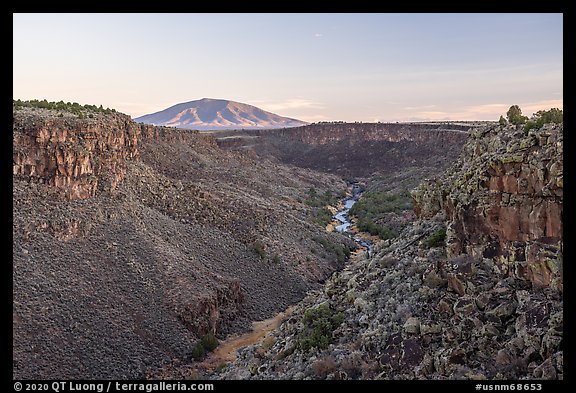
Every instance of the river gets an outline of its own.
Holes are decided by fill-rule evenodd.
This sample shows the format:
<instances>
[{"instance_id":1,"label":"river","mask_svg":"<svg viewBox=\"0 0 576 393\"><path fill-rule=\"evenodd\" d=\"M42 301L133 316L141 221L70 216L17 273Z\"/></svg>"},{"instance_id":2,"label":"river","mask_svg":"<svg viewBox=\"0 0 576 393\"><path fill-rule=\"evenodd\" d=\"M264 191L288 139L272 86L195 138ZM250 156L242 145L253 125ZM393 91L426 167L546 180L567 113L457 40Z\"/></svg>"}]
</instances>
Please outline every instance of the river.
<instances>
[{"instance_id":1,"label":"river","mask_svg":"<svg viewBox=\"0 0 576 393\"><path fill-rule=\"evenodd\" d=\"M290 306L288 309L275 315L271 318L263 321L255 321L250 332L234 335L221 342L214 352L210 353L205 360L198 365L202 369L211 372L220 364L234 361L236 358L236 353L238 349L245 346L254 344L262 340L266 334L279 326L290 314L295 306ZM350 197L342 201L342 208L332 217L341 223L333 228L336 231L348 235L363 249L367 252L367 256L370 258L372 251L372 241L363 238L353 230L352 222L350 221L349 212L352 207L359 199L364 190L358 185L353 183Z\"/></svg>"},{"instance_id":2,"label":"river","mask_svg":"<svg viewBox=\"0 0 576 393\"><path fill-rule=\"evenodd\" d=\"M353 184L352 189L352 196L343 201L343 208L336 213L333 218L341 223L333 228L334 230L341 233L348 234L359 246L367 251L368 258L371 258L372 248L372 241L363 238L354 231L352 231L352 223L349 216L349 211L359 199L364 190L358 184Z\"/></svg>"}]
</instances>

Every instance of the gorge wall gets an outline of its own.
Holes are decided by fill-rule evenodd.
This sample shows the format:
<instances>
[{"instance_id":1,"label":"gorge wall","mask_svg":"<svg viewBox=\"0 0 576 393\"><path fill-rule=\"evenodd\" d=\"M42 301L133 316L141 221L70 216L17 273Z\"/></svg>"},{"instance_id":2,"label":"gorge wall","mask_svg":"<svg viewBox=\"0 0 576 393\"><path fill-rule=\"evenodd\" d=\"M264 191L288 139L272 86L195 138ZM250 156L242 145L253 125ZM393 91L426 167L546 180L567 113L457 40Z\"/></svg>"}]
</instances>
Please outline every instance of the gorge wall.
<instances>
[{"instance_id":1,"label":"gorge wall","mask_svg":"<svg viewBox=\"0 0 576 393\"><path fill-rule=\"evenodd\" d=\"M462 156L444 176L426 182L413 193L416 214L421 217L429 218L442 210L448 219L447 236L449 255L467 254L496 259L503 274L526 278L536 287L548 287L562 289L563 207L563 125L547 125L540 130L532 130L526 134L515 126L482 128L474 132L464 147Z\"/></svg>"},{"instance_id":2,"label":"gorge wall","mask_svg":"<svg viewBox=\"0 0 576 393\"><path fill-rule=\"evenodd\" d=\"M13 129L13 173L14 177L53 186L69 199L84 199L94 196L98 187L114 190L125 175L125 161L138 158L137 144L142 127L131 122L130 117L123 115L116 115L112 118L99 116L97 118L82 120L72 116L60 117L41 117L28 112L24 112L14 118Z\"/></svg>"},{"instance_id":3,"label":"gorge wall","mask_svg":"<svg viewBox=\"0 0 576 393\"><path fill-rule=\"evenodd\" d=\"M214 133L218 146L230 150L249 150L262 157L272 157L283 163L337 174L344 177L369 177L374 173L385 174L392 173L411 166L443 169L458 157L471 125L450 123L444 124L428 123L320 123L295 128L271 130L252 130L221 132Z\"/></svg>"}]
</instances>

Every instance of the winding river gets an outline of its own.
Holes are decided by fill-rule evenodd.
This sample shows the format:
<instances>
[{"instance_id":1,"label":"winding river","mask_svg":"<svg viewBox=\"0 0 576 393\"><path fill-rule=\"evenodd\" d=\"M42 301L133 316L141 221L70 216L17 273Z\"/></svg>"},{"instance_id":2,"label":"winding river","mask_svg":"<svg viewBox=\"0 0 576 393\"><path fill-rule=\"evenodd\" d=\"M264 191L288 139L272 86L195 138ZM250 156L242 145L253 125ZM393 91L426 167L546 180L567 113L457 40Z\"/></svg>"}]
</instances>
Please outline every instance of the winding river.
<instances>
[{"instance_id":1,"label":"winding river","mask_svg":"<svg viewBox=\"0 0 576 393\"><path fill-rule=\"evenodd\" d=\"M207 371L212 371L220 364L234 361L236 358L236 353L239 348L256 343L263 339L266 334L280 325L283 320L289 316L295 306L291 306L286 310L279 313L267 320L253 322L253 328L250 332L234 335L221 343L214 352L209 354L205 360L197 366ZM333 228L336 231L348 235L361 247L359 248L366 250L369 259L372 251L372 243L369 239L364 239L353 230L352 222L350 221L349 212L352 207L359 199L364 190L358 185L353 183L352 190L352 196L344 200L342 208L332 217L341 223Z\"/></svg>"},{"instance_id":2,"label":"winding river","mask_svg":"<svg viewBox=\"0 0 576 393\"><path fill-rule=\"evenodd\" d=\"M366 250L369 258L371 257L372 249L372 241L363 238L352 230L352 222L350 221L349 212L352 207L359 199L363 191L359 185L355 184L352 187L352 196L343 201L343 208L336 213L333 218L341 223L334 227L335 231L347 234L362 248Z\"/></svg>"}]
</instances>

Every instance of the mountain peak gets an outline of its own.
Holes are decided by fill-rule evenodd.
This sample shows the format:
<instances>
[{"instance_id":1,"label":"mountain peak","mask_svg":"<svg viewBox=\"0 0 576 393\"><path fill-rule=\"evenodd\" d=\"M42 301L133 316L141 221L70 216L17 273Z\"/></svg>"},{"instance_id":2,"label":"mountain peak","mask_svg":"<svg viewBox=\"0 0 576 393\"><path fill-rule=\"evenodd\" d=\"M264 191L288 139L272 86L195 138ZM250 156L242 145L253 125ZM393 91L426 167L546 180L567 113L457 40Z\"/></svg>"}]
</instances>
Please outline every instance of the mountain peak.
<instances>
[{"instance_id":1,"label":"mountain peak","mask_svg":"<svg viewBox=\"0 0 576 393\"><path fill-rule=\"evenodd\" d=\"M190 129L207 130L230 129L257 129L282 128L302 126L308 123L299 120L285 117L266 111L251 105L229 100L208 98L205 97L197 100L177 104L158 112L141 116L134 119L136 122Z\"/></svg>"}]
</instances>

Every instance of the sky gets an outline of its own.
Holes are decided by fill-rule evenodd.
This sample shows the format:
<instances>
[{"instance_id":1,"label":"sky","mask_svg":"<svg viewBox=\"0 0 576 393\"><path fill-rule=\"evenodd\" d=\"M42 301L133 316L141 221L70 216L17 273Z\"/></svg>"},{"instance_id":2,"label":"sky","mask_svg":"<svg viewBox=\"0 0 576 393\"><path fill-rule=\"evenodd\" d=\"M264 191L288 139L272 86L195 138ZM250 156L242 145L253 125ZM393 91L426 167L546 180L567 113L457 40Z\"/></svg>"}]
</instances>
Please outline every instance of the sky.
<instances>
[{"instance_id":1,"label":"sky","mask_svg":"<svg viewBox=\"0 0 576 393\"><path fill-rule=\"evenodd\" d=\"M110 107L135 117L159 111L178 103L205 98L226 99L250 104L278 114L306 121L364 121L497 120L512 105L520 105L524 115L554 107L563 109L563 15L559 13L443 14L280 13L276 14L72 14L24 14L13 14L13 98L59 100Z\"/></svg>"}]
</instances>

